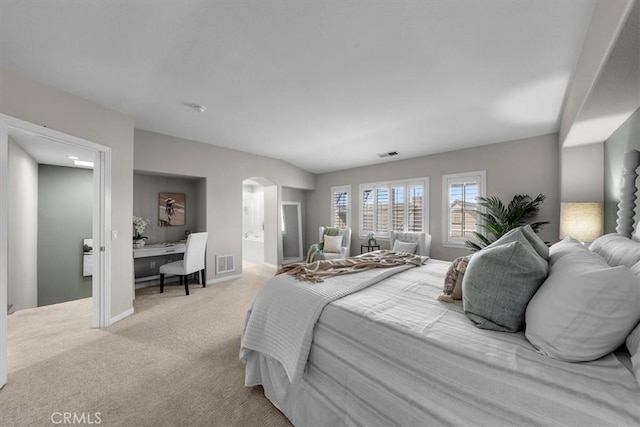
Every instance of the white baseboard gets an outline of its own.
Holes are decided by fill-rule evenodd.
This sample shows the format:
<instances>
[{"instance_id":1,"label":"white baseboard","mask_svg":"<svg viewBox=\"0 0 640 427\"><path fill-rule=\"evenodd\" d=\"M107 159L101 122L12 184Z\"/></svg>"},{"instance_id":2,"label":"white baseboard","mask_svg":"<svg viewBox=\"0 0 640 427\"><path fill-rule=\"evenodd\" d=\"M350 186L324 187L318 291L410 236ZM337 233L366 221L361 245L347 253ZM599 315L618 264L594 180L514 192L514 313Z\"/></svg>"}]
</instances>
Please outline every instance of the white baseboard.
<instances>
[{"instance_id":1,"label":"white baseboard","mask_svg":"<svg viewBox=\"0 0 640 427\"><path fill-rule=\"evenodd\" d=\"M220 278L210 279L206 281L206 285L213 284L223 282L230 280L236 279L242 277L242 273L238 274L236 274L222 277Z\"/></svg>"},{"instance_id":2,"label":"white baseboard","mask_svg":"<svg viewBox=\"0 0 640 427\"><path fill-rule=\"evenodd\" d=\"M133 307L123 312L116 316L111 318L110 321L110 325L111 325L133 314L134 314L134 309Z\"/></svg>"}]
</instances>

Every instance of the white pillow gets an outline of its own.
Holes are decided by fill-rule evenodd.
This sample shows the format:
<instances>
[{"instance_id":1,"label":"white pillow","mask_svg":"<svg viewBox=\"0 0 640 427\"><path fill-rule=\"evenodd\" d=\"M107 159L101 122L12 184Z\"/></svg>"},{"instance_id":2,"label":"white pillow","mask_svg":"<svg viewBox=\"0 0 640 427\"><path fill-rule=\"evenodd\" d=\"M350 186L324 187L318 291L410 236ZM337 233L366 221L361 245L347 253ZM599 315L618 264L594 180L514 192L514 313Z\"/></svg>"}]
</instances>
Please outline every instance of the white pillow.
<instances>
[{"instance_id":1,"label":"white pillow","mask_svg":"<svg viewBox=\"0 0 640 427\"><path fill-rule=\"evenodd\" d=\"M640 243L615 233L609 233L598 238L588 247L591 251L600 255L605 259L608 264L612 266L623 265L630 267L640 261Z\"/></svg>"},{"instance_id":2,"label":"white pillow","mask_svg":"<svg viewBox=\"0 0 640 427\"><path fill-rule=\"evenodd\" d=\"M601 257L588 251L578 251L564 254L550 268L548 277L531 300L526 310L526 326L525 335L530 342L544 354L556 359L572 362L595 360L613 351L623 343L630 332L640 319L640 283L634 273L626 266L609 267Z\"/></svg>"},{"instance_id":3,"label":"white pillow","mask_svg":"<svg viewBox=\"0 0 640 427\"><path fill-rule=\"evenodd\" d=\"M552 245L549 249L549 264L551 265L556 262L559 258L565 254L573 252L577 252L582 251L589 252L589 248L582 243L571 237L565 237L564 239Z\"/></svg>"},{"instance_id":4,"label":"white pillow","mask_svg":"<svg viewBox=\"0 0 640 427\"><path fill-rule=\"evenodd\" d=\"M324 239L323 252L330 253L341 253L341 247L343 239L343 235L332 236L324 235Z\"/></svg>"},{"instance_id":5,"label":"white pillow","mask_svg":"<svg viewBox=\"0 0 640 427\"><path fill-rule=\"evenodd\" d=\"M640 324L638 324L627 338L626 341L626 345L630 353L633 370L637 380L640 384Z\"/></svg>"},{"instance_id":6,"label":"white pillow","mask_svg":"<svg viewBox=\"0 0 640 427\"><path fill-rule=\"evenodd\" d=\"M415 253L417 246L417 242L404 242L396 239L393 246L392 250L398 252L403 252L412 254L416 254Z\"/></svg>"}]
</instances>

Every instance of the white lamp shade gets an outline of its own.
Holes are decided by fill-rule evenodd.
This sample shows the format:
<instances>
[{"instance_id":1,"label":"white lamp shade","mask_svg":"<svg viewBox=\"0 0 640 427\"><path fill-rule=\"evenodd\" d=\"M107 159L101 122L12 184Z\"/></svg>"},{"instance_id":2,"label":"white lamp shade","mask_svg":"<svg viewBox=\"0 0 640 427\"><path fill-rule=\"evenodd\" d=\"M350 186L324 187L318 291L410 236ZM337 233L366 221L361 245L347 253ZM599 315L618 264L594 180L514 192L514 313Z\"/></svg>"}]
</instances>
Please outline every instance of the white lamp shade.
<instances>
[{"instance_id":1,"label":"white lamp shade","mask_svg":"<svg viewBox=\"0 0 640 427\"><path fill-rule=\"evenodd\" d=\"M595 202L580 202L576 203L561 203L560 238L562 239L569 236L582 242L592 242L603 234L603 204Z\"/></svg>"}]
</instances>

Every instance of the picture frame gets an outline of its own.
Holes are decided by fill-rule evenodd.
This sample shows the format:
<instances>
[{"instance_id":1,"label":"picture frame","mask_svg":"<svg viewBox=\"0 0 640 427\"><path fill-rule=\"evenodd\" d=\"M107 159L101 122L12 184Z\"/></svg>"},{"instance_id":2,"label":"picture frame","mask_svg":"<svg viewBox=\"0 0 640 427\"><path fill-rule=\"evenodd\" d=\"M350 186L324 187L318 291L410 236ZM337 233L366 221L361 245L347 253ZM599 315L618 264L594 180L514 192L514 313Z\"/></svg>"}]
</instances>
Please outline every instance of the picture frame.
<instances>
[{"instance_id":1,"label":"picture frame","mask_svg":"<svg viewBox=\"0 0 640 427\"><path fill-rule=\"evenodd\" d=\"M185 226L186 204L186 198L184 193L160 192L158 200L159 217L159 226Z\"/></svg>"}]
</instances>

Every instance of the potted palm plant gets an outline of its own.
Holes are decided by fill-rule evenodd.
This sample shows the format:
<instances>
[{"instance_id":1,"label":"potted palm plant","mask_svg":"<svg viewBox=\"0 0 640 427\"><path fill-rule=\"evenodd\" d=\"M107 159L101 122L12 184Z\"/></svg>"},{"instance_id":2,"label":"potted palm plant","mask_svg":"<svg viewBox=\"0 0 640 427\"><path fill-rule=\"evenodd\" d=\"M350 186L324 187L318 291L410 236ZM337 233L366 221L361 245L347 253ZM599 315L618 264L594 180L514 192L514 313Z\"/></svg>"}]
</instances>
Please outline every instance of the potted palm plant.
<instances>
[{"instance_id":1,"label":"potted palm plant","mask_svg":"<svg viewBox=\"0 0 640 427\"><path fill-rule=\"evenodd\" d=\"M478 215L480 219L478 227L484 229L485 233L477 232L473 233L476 241L468 240L464 243L473 252L479 251L497 240L509 231L525 224L529 224L536 234L545 225L550 223L546 221L528 222L538 215L540 206L547 197L541 193L538 196L532 199L529 195L515 195L511 201L506 205L498 198L494 196L488 197L478 197L478 205L483 208L478 210Z\"/></svg>"}]
</instances>

